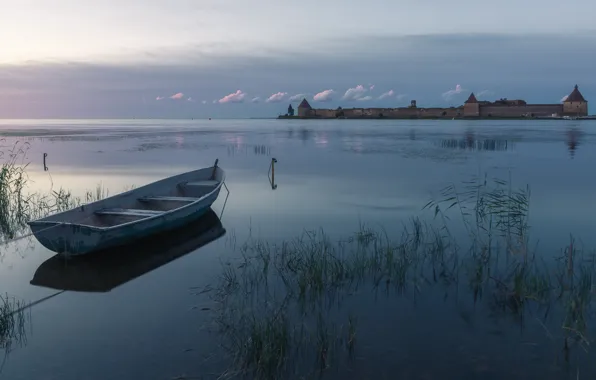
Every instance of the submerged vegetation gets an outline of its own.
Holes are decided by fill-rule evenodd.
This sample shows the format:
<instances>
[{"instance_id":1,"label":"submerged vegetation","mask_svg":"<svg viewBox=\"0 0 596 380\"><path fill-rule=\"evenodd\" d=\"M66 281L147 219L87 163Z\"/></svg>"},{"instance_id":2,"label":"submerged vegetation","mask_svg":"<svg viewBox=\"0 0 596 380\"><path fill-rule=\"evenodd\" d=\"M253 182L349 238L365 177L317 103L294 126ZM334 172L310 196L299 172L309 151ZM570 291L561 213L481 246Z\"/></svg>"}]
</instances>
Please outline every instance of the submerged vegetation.
<instances>
[{"instance_id":1,"label":"submerged vegetation","mask_svg":"<svg viewBox=\"0 0 596 380\"><path fill-rule=\"evenodd\" d=\"M29 178L27 172L28 165L25 161L29 143L17 143L6 151L0 150L0 159L2 163L0 167L0 259L3 257L7 244L14 240L27 236L28 228L26 223L30 220L43 217L53 213L59 212L106 197L108 193L100 184L94 191L87 191L83 197L73 196L70 192L63 189L51 190L49 194L42 194L28 191ZM14 347L26 343L26 327L29 316L25 303L8 294L0 295L0 352L3 352L4 357L0 364L0 373L9 354Z\"/></svg>"},{"instance_id":2,"label":"submerged vegetation","mask_svg":"<svg viewBox=\"0 0 596 380\"><path fill-rule=\"evenodd\" d=\"M31 220L44 217L51 214L63 211L88 203L105 198L109 195L108 190L99 183L94 190L89 190L82 196L76 196L61 187L56 190L51 188L49 193L43 194L36 192L30 192L27 186L30 180L27 174L28 163L26 161L26 157L29 147L29 143L17 143L6 152L0 151L0 157L3 161L0 170L0 244L4 244L22 235L27 229L27 222Z\"/></svg>"},{"instance_id":3,"label":"submerged vegetation","mask_svg":"<svg viewBox=\"0 0 596 380\"><path fill-rule=\"evenodd\" d=\"M400 313L412 303L422 302L424 297L448 300L461 309L460 317L467 324L472 324L468 305L485 319L504 319L521 327L536 326L543 338L533 344L555 346L555 362L561 352L563 363L571 364L579 379L579 353L590 353L594 335L591 323L593 314L592 297L596 267L594 256L579 249L573 236L557 257L552 258L532 245L530 237L530 192L528 188L513 190L511 181L490 180L486 177L474 177L460 188L452 184L440 192L440 197L424 206L431 218L413 218L398 231L380 231L362 225L357 233L336 242L322 231L308 231L298 238L278 244L250 237L240 248L239 260L225 262L218 284L210 294L216 305L213 309L215 321L222 338L222 346L232 363L222 377L285 378L309 378L329 373L362 373L362 361L376 361L378 338L386 339L393 356L398 346L410 343L402 332L416 326L400 324L405 320ZM28 144L12 148L4 158L0 173L0 229L2 246L25 233L27 221L103 198L108 193L101 185L80 198L61 188L46 195L27 192L26 165L23 160ZM26 306L9 295L0 296L0 349L7 355L14 346L25 341ZM391 377L410 374L403 358L395 354L391 359L385 358L372 377L365 372L360 378L381 378L380 371L395 371ZM433 312L441 314L450 308L434 300ZM435 337L420 336L420 340L431 346ZM378 333L378 315L384 317L382 331ZM542 352L540 359L553 361ZM424 330L433 331L432 326L423 326ZM510 347L514 355L520 350Z\"/></svg>"},{"instance_id":4,"label":"submerged vegetation","mask_svg":"<svg viewBox=\"0 0 596 380\"><path fill-rule=\"evenodd\" d=\"M215 319L222 335L222 345L234 364L224 375L228 377L249 375L254 378L306 378L333 368L351 373L359 366L354 354L372 326L360 325L361 318L373 319L367 309L374 308L374 315L394 308L395 302L405 308L403 302L415 302L425 296L441 292L446 300L451 293L458 305L468 303L490 311L491 318L512 317L520 326L537 325L548 342L562 349L564 362L569 363L571 349L575 346L588 353L593 337L590 331L591 297L596 271L594 256L578 251L573 237L560 256L553 259L530 248L529 189L513 190L508 181L474 177L460 189L453 185L443 189L439 200L430 202L423 208L432 212L435 221L426 223L416 217L403 227L399 241L389 239L397 231L378 231L362 226L357 233L345 240L334 242L322 232L305 232L301 238L279 244L270 244L263 240L250 238L240 248L242 258L239 263L227 261L212 298L216 302ZM371 305L371 295L375 300L380 293L387 297L383 304ZM408 327L389 324L385 327L400 330ZM386 339L400 335L388 330Z\"/></svg>"},{"instance_id":5,"label":"submerged vegetation","mask_svg":"<svg viewBox=\"0 0 596 380\"><path fill-rule=\"evenodd\" d=\"M7 295L0 295L0 351L3 352L3 358L0 364L0 373L9 354L14 347L26 343L26 324L29 318L29 314L25 310L24 304L20 301Z\"/></svg>"}]
</instances>

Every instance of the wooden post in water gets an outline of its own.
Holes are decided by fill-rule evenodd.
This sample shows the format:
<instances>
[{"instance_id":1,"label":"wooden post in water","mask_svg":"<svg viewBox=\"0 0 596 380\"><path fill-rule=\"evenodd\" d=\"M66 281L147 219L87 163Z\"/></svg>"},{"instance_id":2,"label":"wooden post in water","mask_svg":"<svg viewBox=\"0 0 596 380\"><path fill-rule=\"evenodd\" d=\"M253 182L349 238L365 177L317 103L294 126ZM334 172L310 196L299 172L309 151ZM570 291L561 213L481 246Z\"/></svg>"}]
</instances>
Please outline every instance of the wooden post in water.
<instances>
[{"instance_id":1,"label":"wooden post in water","mask_svg":"<svg viewBox=\"0 0 596 380\"><path fill-rule=\"evenodd\" d=\"M213 180L215 180L216 172L218 163L218 159L216 159L214 164L212 173L211 178Z\"/></svg>"},{"instance_id":2,"label":"wooden post in water","mask_svg":"<svg viewBox=\"0 0 596 380\"><path fill-rule=\"evenodd\" d=\"M272 158L271 163L271 185L273 190L274 190L278 187L277 186L275 183L275 163L278 161L274 158Z\"/></svg>"}]
</instances>

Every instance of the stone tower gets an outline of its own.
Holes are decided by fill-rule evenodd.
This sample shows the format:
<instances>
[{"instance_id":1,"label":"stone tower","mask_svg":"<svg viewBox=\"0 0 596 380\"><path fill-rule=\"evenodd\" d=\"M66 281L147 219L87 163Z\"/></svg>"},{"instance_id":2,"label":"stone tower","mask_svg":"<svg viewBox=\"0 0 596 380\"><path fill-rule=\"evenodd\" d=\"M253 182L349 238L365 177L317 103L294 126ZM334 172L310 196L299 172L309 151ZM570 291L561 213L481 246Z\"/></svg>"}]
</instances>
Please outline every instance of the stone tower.
<instances>
[{"instance_id":1,"label":"stone tower","mask_svg":"<svg viewBox=\"0 0 596 380\"><path fill-rule=\"evenodd\" d=\"M298 112L297 116L302 117L304 117L309 116L310 112L312 109L312 108L308 102L304 97L302 101L299 105L298 108Z\"/></svg>"},{"instance_id":2,"label":"stone tower","mask_svg":"<svg viewBox=\"0 0 596 380\"><path fill-rule=\"evenodd\" d=\"M476 117L480 116L480 106L474 94L472 92L469 97L464 103L464 109L463 116L466 117Z\"/></svg>"},{"instance_id":3,"label":"stone tower","mask_svg":"<svg viewBox=\"0 0 596 380\"><path fill-rule=\"evenodd\" d=\"M577 85L575 85L574 90L570 94L563 102L563 115L568 116L588 116L588 105L582 94L580 92Z\"/></svg>"}]
</instances>

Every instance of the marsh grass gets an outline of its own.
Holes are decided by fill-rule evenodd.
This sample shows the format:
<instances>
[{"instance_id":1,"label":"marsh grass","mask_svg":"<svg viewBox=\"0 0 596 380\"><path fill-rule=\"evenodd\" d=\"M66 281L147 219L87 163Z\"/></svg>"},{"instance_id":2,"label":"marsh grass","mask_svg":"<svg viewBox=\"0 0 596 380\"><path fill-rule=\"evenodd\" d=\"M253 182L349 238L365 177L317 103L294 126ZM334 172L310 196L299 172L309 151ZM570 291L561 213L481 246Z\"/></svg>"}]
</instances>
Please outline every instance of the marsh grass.
<instances>
[{"instance_id":1,"label":"marsh grass","mask_svg":"<svg viewBox=\"0 0 596 380\"><path fill-rule=\"evenodd\" d=\"M64 211L78 206L105 198L109 195L108 191L101 183L92 191L88 191L81 197L73 195L70 191L60 188L56 190L52 189L49 193L45 194L29 191L30 179L27 174L28 163L26 162L29 143L18 142L5 151L0 151L0 158L2 162L0 169L0 244L4 244L20 236L28 230L27 222L34 219L41 218L54 213Z\"/></svg>"},{"instance_id":2,"label":"marsh grass","mask_svg":"<svg viewBox=\"0 0 596 380\"><path fill-rule=\"evenodd\" d=\"M0 295L0 349L3 353L3 359L0 365L0 373L1 373L7 358L10 353L15 346L19 346L26 343L26 326L29 316L24 308L25 304L18 300L7 295Z\"/></svg>"},{"instance_id":3,"label":"marsh grass","mask_svg":"<svg viewBox=\"0 0 596 380\"><path fill-rule=\"evenodd\" d=\"M213 299L216 303L215 318L222 334L223 346L233 359L234 364L225 375L249 375L255 378L275 378L327 370L344 359L349 360L357 348L358 325L354 310L343 310L344 300L365 291L381 292L387 295L405 295L413 299L433 289L456 292L462 298L462 289L467 289L474 303L486 301L492 311L504 316L513 316L522 324L528 315L541 311L540 324L555 308L562 317L560 326L564 336L564 348L576 344L587 350L592 340L588 333L595 271L594 256L578 252L573 240L559 259L548 261L530 249L529 203L530 189L513 190L509 181L489 180L485 175L465 182L461 190L453 184L442 190L440 200L428 202L424 209L431 210L434 217L433 223L425 223L415 217L403 226L399 241L390 240L386 232L374 230L364 225L352 236L334 243L323 231L305 231L301 237L277 245L250 237L240 248L241 264L226 263ZM468 238L465 245L457 244L451 228L459 219ZM308 371L303 364L313 362Z\"/></svg>"}]
</instances>

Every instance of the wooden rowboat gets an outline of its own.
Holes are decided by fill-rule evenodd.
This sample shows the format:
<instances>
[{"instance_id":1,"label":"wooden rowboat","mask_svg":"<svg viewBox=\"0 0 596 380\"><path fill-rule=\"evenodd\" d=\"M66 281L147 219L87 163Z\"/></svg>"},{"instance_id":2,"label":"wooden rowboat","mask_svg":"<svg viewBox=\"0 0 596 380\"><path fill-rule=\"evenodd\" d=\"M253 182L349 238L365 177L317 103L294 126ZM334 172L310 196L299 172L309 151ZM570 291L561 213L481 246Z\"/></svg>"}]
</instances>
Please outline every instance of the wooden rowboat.
<instances>
[{"instance_id":1,"label":"wooden rowboat","mask_svg":"<svg viewBox=\"0 0 596 380\"><path fill-rule=\"evenodd\" d=\"M226 231L214 211L210 208L201 218L182 227L166 232L159 233L131 243L67 260L62 255L57 254L42 263L37 269L30 283L35 286L45 287L60 290L87 292L107 292L132 280L140 277L150 272L201 248L225 235Z\"/></svg>"},{"instance_id":2,"label":"wooden rowboat","mask_svg":"<svg viewBox=\"0 0 596 380\"><path fill-rule=\"evenodd\" d=\"M217 159L214 166L177 175L98 201L40 219L28 222L33 234L40 243L50 250L66 256L75 256L119 246L156 233L178 228L198 219L204 215L217 198L225 179L225 172L217 166Z\"/></svg>"}]
</instances>

